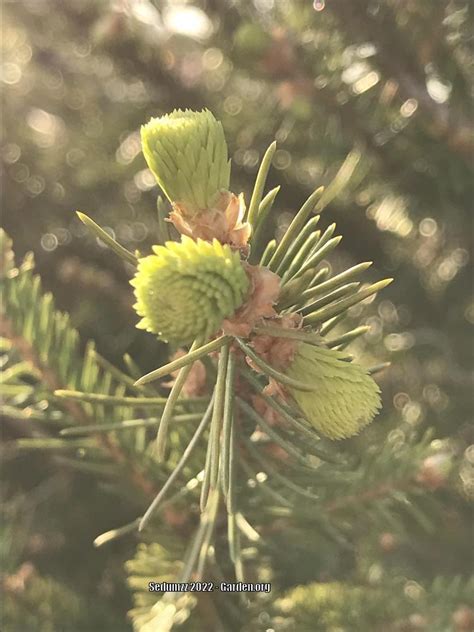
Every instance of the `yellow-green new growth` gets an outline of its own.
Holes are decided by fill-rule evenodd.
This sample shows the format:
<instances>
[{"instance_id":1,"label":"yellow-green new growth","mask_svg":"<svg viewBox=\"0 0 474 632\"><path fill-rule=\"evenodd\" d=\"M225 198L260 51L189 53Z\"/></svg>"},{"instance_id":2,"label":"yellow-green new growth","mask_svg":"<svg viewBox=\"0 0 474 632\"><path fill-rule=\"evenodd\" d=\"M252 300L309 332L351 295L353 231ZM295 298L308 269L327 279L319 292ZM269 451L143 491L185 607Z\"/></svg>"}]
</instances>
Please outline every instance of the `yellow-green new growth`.
<instances>
[{"instance_id":1,"label":"yellow-green new growth","mask_svg":"<svg viewBox=\"0 0 474 632\"><path fill-rule=\"evenodd\" d=\"M294 389L288 389L307 419L319 433L334 440L353 436L372 421L381 405L379 387L363 368L354 363L343 360L344 354L336 350L299 343L297 347L295 357L286 374L300 381L314 384L314 391L306 392Z\"/></svg>"},{"instance_id":2,"label":"yellow-green new growth","mask_svg":"<svg viewBox=\"0 0 474 632\"><path fill-rule=\"evenodd\" d=\"M199 337L207 338L219 330L224 319L233 315L243 302L249 286L249 280L240 260L238 252L233 252L229 246L221 245L216 239L211 243L200 240L195 241L187 237L183 237L181 242L168 242L163 246L153 246L154 254L140 259L135 277L130 283L134 286L137 303L133 306L142 319L136 326L157 335L160 339L180 345L187 344Z\"/></svg>"},{"instance_id":3,"label":"yellow-green new growth","mask_svg":"<svg viewBox=\"0 0 474 632\"><path fill-rule=\"evenodd\" d=\"M189 214L197 213L201 210L210 208L219 190L228 190L230 178L230 162L222 125L207 109L199 112L176 110L171 113L158 118L153 118L141 128L142 149L149 167L154 174L161 188L170 201L185 206Z\"/></svg>"}]
</instances>

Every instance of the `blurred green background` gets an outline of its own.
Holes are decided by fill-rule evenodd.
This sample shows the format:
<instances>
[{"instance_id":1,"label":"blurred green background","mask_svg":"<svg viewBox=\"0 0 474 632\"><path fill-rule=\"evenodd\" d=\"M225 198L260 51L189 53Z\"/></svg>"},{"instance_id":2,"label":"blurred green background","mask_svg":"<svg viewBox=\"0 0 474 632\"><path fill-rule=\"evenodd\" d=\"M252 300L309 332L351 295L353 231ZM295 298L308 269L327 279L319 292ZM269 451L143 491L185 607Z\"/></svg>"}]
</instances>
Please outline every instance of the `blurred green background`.
<instances>
[{"instance_id":1,"label":"blurred green background","mask_svg":"<svg viewBox=\"0 0 474 632\"><path fill-rule=\"evenodd\" d=\"M273 139L279 142L267 188L282 184L273 215L276 234L280 234L306 196L316 187L329 182L351 150L361 156L349 184L324 213L324 226L336 221L344 242L328 263L335 271L367 259L375 262L367 277L393 276L396 280L363 315L363 323L373 327L362 343L363 353L377 361L391 360L394 366L383 378L386 421L400 437L414 428L434 427L438 439L449 437L458 447L472 444L472 330L474 307L470 294L472 274L470 255L473 188L473 2L458 0L215 0L193 2L138 0L19 0L3 3L2 28L3 137L1 144L3 200L2 225L11 236L18 257L32 250L45 286L53 292L60 308L70 313L84 340L93 338L104 356L119 365L124 352L130 353L144 370L156 367L164 349L136 328L128 270L79 223L74 210L84 211L130 249L146 252L156 240L156 185L140 151L139 128L148 119L176 108L210 108L223 123L232 159L232 189L249 195L262 154ZM2 545L4 573L16 587L6 587L26 610L56 590L64 590L64 620L74 608L83 617L74 629L130 629L124 615L130 604L120 567L128 552L117 544L105 551L94 551L90 541L101 531L134 517L125 504L104 496L91 479L56 470L47 454L19 458L4 452L4 503L6 520ZM432 565L453 573L469 571L469 556L439 552ZM458 483L460 494L473 497L473 447L464 453ZM31 572L47 577L34 596L20 596ZM18 437L24 431L6 422L5 439ZM70 629L59 624L43 630Z\"/></svg>"}]
</instances>

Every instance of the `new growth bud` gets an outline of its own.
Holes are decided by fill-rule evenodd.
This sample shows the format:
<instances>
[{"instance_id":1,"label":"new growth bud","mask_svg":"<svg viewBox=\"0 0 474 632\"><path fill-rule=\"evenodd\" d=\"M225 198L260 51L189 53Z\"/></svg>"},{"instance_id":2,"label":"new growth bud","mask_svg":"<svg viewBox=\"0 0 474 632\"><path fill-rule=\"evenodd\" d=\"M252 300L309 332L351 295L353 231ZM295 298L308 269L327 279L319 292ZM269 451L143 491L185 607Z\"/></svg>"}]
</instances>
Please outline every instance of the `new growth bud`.
<instances>
[{"instance_id":1,"label":"new growth bud","mask_svg":"<svg viewBox=\"0 0 474 632\"><path fill-rule=\"evenodd\" d=\"M184 237L180 243L168 242L163 246L153 246L154 254L140 259L135 277L131 282L135 289L136 303L133 307L142 318L137 327L158 335L160 339L180 345L187 344L199 337L207 338L218 331L224 319L230 317L243 302L249 287L249 280L240 260L238 252L233 252L229 246L221 245L216 239L211 243Z\"/></svg>"},{"instance_id":2,"label":"new growth bud","mask_svg":"<svg viewBox=\"0 0 474 632\"><path fill-rule=\"evenodd\" d=\"M176 110L171 113L158 118L153 118L141 128L142 147L145 158L158 183L169 200L186 208L186 214L191 216L203 210L210 208L221 190L228 191L230 176L230 162L222 125L207 109L200 112Z\"/></svg>"},{"instance_id":3,"label":"new growth bud","mask_svg":"<svg viewBox=\"0 0 474 632\"><path fill-rule=\"evenodd\" d=\"M338 351L300 342L296 347L293 361L285 372L288 376L302 382L314 384L314 391L303 391L287 387L292 396L308 420L319 433L333 439L340 439L353 436L372 421L381 405L379 388L373 379L356 363L343 360L344 354Z\"/></svg>"},{"instance_id":4,"label":"new growth bud","mask_svg":"<svg viewBox=\"0 0 474 632\"><path fill-rule=\"evenodd\" d=\"M243 195L237 196L229 191L230 169L227 147L222 126L207 109L200 112L176 110L170 114L152 120L141 128L142 147L147 163L173 207L169 218L179 232L194 239L200 238L209 241L214 238L235 248L245 248L250 235L250 225L243 220L246 210Z\"/></svg>"}]
</instances>

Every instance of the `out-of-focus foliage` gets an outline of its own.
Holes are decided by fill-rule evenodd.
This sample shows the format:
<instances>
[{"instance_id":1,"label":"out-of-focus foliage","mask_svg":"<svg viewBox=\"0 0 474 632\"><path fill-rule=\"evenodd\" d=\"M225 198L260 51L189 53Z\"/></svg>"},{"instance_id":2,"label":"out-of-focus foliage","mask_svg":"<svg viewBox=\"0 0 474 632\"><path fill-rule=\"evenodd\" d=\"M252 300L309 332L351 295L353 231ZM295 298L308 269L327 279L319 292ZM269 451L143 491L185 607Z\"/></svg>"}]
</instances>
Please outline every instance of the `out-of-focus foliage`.
<instances>
[{"instance_id":1,"label":"out-of-focus foliage","mask_svg":"<svg viewBox=\"0 0 474 632\"><path fill-rule=\"evenodd\" d=\"M474 605L472 595L473 581L466 582L459 577L450 580L440 578L431 586L425 588L415 582L395 582L391 585L374 586L366 585L353 586L342 583L329 583L313 584L295 589L280 599L275 608L278 613L272 621L272 627L278 632L297 630L301 632L327 632L328 630L347 629L382 631L396 632L401 629L428 629L432 632L443 632L451 627L454 613L454 623L464 615L465 621L469 608L468 604ZM391 621L397 622L394 626Z\"/></svg>"},{"instance_id":2,"label":"out-of-focus foliage","mask_svg":"<svg viewBox=\"0 0 474 632\"><path fill-rule=\"evenodd\" d=\"M32 249L45 284L86 340L93 337L101 354L117 364L126 352L140 360L141 370L157 367L163 347L136 329L129 271L77 220L74 209L86 211L129 249L146 253L157 240L156 185L140 151L139 125L176 107L208 108L223 122L233 164L231 190L249 194L262 153L275 137L278 143L268 186L283 185L274 206L275 230L279 236L310 189L328 182L353 148L361 154L353 178L325 212L327 224L336 219L345 242L325 263L336 272L361 260L376 260L375 279L384 271L398 281L384 292L381 302L363 312L371 331L357 342L357 350L373 363L391 359L393 367L383 375L384 416L352 445L355 452L365 456L369 444L383 441L392 449L380 484L381 469L367 467L343 494L344 479L337 480L329 529L321 522L308 542L308 513L297 511L291 529L282 515L259 517L264 535L272 534L272 544L257 558L253 544L247 551L249 563L270 574L281 590L309 582L346 582L349 576L377 581L385 572L430 586L435 577L470 573L468 500L473 497L472 400L472 345L466 344L474 319L474 305L468 295L472 271L469 249L473 197L472 46L473 4L467 0L315 0L279 0L176 2L77 0L24 0L5 4L3 11L2 65L4 130L1 149L4 196L2 221L20 256ZM48 455L19 456L7 448L4 466L7 481L5 515L14 525L28 523L2 552L4 571L11 578L30 560L40 571L34 590L69 578L71 608L99 588L104 609L129 609L118 569L123 560L133 557L133 545L94 552L87 543L98 533L135 517L133 492L128 494L132 508L104 483L98 491L90 473L65 474L59 492L30 496L39 480L55 489L58 463ZM394 482L386 506L407 507L398 487L406 484L392 455L402 454L408 473L411 451L428 426L434 428L432 452L418 454L418 482L444 504L444 512L425 497L423 511L434 516L426 532L415 514L390 524L390 513L379 499ZM28 410L23 419L14 418L13 408L4 407L6 439L35 434L38 417L56 418L50 403ZM343 533L354 520L351 510L374 502L379 522L356 531L348 545ZM17 376L3 386L5 398L29 397L39 377L21 373L21 396ZM446 620L453 631L469 630L469 613L456 603ZM366 497L357 484L373 480L375 496ZM7 369L23 359L2 348ZM411 619L405 629L423 629L422 622ZM99 615L90 613L91 628L101 626ZM248 478L257 486L258 461ZM354 324L358 323L362 307L352 308ZM339 518L341 528L336 537L331 530ZM249 510L262 513L249 499ZM8 254L1 267L11 268ZM87 559L88 571L78 563Z\"/></svg>"},{"instance_id":3,"label":"out-of-focus foliage","mask_svg":"<svg viewBox=\"0 0 474 632\"><path fill-rule=\"evenodd\" d=\"M113 617L104 612L97 600L92 597L88 600L80 598L77 592L49 577L43 577L36 575L32 565L25 563L17 571L14 575L9 576L4 585L4 595L2 599L2 624L4 632L17 632L18 630L44 632L55 632L59 630L89 630L92 620L97 630L121 631L127 629L125 622L117 615Z\"/></svg>"}]
</instances>

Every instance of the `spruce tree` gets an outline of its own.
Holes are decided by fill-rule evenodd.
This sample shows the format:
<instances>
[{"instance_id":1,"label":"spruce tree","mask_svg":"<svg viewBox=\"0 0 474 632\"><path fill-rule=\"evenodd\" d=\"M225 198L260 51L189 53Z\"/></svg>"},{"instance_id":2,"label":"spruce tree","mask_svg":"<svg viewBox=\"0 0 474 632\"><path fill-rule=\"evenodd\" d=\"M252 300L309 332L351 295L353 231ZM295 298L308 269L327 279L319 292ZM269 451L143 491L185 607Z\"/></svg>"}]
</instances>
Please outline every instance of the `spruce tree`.
<instances>
[{"instance_id":1,"label":"spruce tree","mask_svg":"<svg viewBox=\"0 0 474 632\"><path fill-rule=\"evenodd\" d=\"M2 148L5 182L2 246L2 408L4 427L3 625L6 630L263 630L470 630L473 624L470 502L472 498L471 347L465 343L473 318L468 293L473 158L471 4L467 2L354 1L155 4L77 1L14 3L4 8L5 132ZM149 582L250 582L273 585L270 593L150 593ZM203 112L195 128L179 127L173 137L166 115L173 120Z\"/></svg>"}]
</instances>

